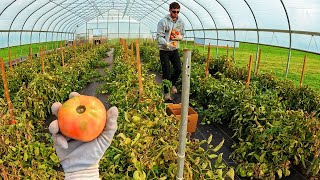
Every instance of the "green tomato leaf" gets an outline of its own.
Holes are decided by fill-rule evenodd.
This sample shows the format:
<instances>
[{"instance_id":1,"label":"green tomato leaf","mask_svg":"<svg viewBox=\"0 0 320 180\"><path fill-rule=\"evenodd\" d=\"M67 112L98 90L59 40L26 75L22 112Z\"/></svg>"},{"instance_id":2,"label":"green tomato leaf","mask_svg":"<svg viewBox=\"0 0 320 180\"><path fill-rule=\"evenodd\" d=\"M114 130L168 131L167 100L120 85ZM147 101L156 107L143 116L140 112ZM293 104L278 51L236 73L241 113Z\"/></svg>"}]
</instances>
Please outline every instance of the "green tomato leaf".
<instances>
[{"instance_id":1,"label":"green tomato leaf","mask_svg":"<svg viewBox=\"0 0 320 180\"><path fill-rule=\"evenodd\" d=\"M54 163L58 163L59 161L59 160L56 154L54 153L53 152L50 156L50 158Z\"/></svg>"},{"instance_id":2,"label":"green tomato leaf","mask_svg":"<svg viewBox=\"0 0 320 180\"><path fill-rule=\"evenodd\" d=\"M23 160L26 161L28 160L28 155L27 151L24 151L24 153Z\"/></svg>"},{"instance_id":3,"label":"green tomato leaf","mask_svg":"<svg viewBox=\"0 0 320 180\"><path fill-rule=\"evenodd\" d=\"M211 134L208 139L207 142L209 145L211 143L212 139L212 134Z\"/></svg>"},{"instance_id":4,"label":"green tomato leaf","mask_svg":"<svg viewBox=\"0 0 320 180\"><path fill-rule=\"evenodd\" d=\"M220 149L224 143L224 138L219 144L219 145L214 148L213 151L216 152L219 150L220 150Z\"/></svg>"},{"instance_id":5,"label":"green tomato leaf","mask_svg":"<svg viewBox=\"0 0 320 180\"><path fill-rule=\"evenodd\" d=\"M234 169L232 168L230 168L226 174L226 176L232 179L233 180L234 180Z\"/></svg>"},{"instance_id":6,"label":"green tomato leaf","mask_svg":"<svg viewBox=\"0 0 320 180\"><path fill-rule=\"evenodd\" d=\"M35 156L38 156L39 154L39 147L35 147L34 150Z\"/></svg>"}]
</instances>

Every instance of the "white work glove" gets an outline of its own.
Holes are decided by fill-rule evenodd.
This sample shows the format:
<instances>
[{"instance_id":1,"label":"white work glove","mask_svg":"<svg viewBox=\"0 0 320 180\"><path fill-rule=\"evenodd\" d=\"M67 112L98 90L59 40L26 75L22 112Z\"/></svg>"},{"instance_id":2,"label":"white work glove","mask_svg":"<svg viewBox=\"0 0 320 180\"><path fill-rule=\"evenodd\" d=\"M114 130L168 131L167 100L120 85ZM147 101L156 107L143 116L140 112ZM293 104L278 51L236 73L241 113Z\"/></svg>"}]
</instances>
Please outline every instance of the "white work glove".
<instances>
[{"instance_id":1,"label":"white work glove","mask_svg":"<svg viewBox=\"0 0 320 180\"><path fill-rule=\"evenodd\" d=\"M182 40L182 35L180 34L176 35L175 35L173 40L180 41Z\"/></svg>"},{"instance_id":2,"label":"white work glove","mask_svg":"<svg viewBox=\"0 0 320 180\"><path fill-rule=\"evenodd\" d=\"M178 47L174 46L173 42L169 42L168 44L167 42L167 48L170 49L176 49Z\"/></svg>"},{"instance_id":3,"label":"white work glove","mask_svg":"<svg viewBox=\"0 0 320 180\"><path fill-rule=\"evenodd\" d=\"M66 137L59 132L59 126L57 120L52 121L49 126L49 130L52 134L52 137L56 151L57 155L65 173L65 179L68 180L72 179L73 180L94 180L99 179L99 173L98 164L101 158L107 149L110 145L114 135L117 129L117 123L118 111L117 107L111 107L107 112L107 121L104 129L102 133L95 139L89 142L83 142L79 141ZM58 115L58 111L62 104L57 102L52 105L51 109L53 114ZM72 92L74 93L70 93L69 98L80 95L79 93Z\"/></svg>"}]
</instances>

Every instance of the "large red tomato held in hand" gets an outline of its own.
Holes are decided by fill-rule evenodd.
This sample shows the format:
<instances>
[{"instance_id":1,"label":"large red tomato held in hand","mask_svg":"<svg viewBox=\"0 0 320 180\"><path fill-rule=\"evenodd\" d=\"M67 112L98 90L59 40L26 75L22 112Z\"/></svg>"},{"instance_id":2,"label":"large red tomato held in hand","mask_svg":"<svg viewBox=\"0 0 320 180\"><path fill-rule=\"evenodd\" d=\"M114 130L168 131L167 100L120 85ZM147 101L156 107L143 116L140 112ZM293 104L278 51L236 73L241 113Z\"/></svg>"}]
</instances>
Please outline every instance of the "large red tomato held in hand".
<instances>
[{"instance_id":1,"label":"large red tomato held in hand","mask_svg":"<svg viewBox=\"0 0 320 180\"><path fill-rule=\"evenodd\" d=\"M92 140L99 136L105 127L107 115L106 109L101 101L95 97L91 96L79 95L81 96L77 96L70 98L67 102L63 103L58 112L58 120L59 128L62 134L66 136L83 142L87 142Z\"/></svg>"}]
</instances>

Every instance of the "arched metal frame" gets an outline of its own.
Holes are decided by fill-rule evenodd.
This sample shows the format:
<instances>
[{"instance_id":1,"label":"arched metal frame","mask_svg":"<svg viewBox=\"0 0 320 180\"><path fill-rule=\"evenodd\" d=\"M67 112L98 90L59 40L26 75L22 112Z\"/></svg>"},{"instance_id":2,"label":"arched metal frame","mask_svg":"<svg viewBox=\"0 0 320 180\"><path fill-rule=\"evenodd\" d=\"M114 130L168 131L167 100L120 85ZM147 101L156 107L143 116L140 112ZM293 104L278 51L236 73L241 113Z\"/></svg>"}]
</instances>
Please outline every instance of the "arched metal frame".
<instances>
[{"instance_id":1,"label":"arched metal frame","mask_svg":"<svg viewBox=\"0 0 320 180\"><path fill-rule=\"evenodd\" d=\"M22 12L26 9L31 5L37 1L35 0L34 0L18 12L14 18L11 22L8 32L8 46L10 49L10 34L12 26L16 19L19 15ZM34 13L43 8L52 1L48 1L47 3L34 11L28 16L24 22L20 32L20 46L22 43L22 34L24 31L23 29L25 25L28 20ZM16 2L16 0L14 0L8 5L4 8L0 15L4 13L3 12ZM31 31L30 42L31 45L32 33L34 32L34 28L36 24L37 23L35 23ZM39 32L39 36L40 36L41 30L40 28ZM55 7L50 10L50 11L56 7L55 5ZM36 21L37 22L41 17Z\"/></svg>"},{"instance_id":2,"label":"arched metal frame","mask_svg":"<svg viewBox=\"0 0 320 180\"><path fill-rule=\"evenodd\" d=\"M235 30L234 23L230 14L227 10L219 0L216 0L217 3L220 4L220 5L226 12L229 17L232 24L234 35L234 43L233 54L233 58L235 58L235 54L236 44L236 35Z\"/></svg>"},{"instance_id":3,"label":"arched metal frame","mask_svg":"<svg viewBox=\"0 0 320 180\"><path fill-rule=\"evenodd\" d=\"M35 0L33 1L19 11L14 18L11 23L9 28L8 39L8 43L7 41L8 45L8 48L10 48L10 34L12 26L15 20L21 12L27 8L28 7L35 2L37 1Z\"/></svg>"},{"instance_id":4,"label":"arched metal frame","mask_svg":"<svg viewBox=\"0 0 320 180\"><path fill-rule=\"evenodd\" d=\"M36 21L33 26L32 29L32 30L30 38L30 46L32 43L32 39L33 33L32 32L33 32L35 27L38 22L43 16L40 16ZM54 6L53 8L43 14L44 15L45 15L52 11L58 7L60 6ZM42 24L45 24L45 23L50 17L49 15L49 18ZM60 9L57 13L61 11L63 9ZM42 29L43 25L42 25L40 29L41 31ZM47 43L47 38L46 41ZM47 33L46 34L47 36Z\"/></svg>"},{"instance_id":5,"label":"arched metal frame","mask_svg":"<svg viewBox=\"0 0 320 180\"><path fill-rule=\"evenodd\" d=\"M260 37L258 29L259 29L258 25L257 20L253 11L251 7L247 1L248 0L244 0L244 1L247 5L251 12L254 19L257 31L257 47L256 54L256 58L254 70L255 72L257 69L259 54Z\"/></svg>"},{"instance_id":6,"label":"arched metal frame","mask_svg":"<svg viewBox=\"0 0 320 180\"><path fill-rule=\"evenodd\" d=\"M151 22L151 24L155 22L158 22L159 19L163 18L163 14L158 10L159 7L163 7L161 6L167 2L163 2L162 4L156 4L158 5L157 8L154 9L149 12L151 13L149 13L145 16L141 18L142 17L137 17L138 21L140 21L141 22L148 27L150 27L149 25ZM151 21L147 19L145 19L148 16L150 15L155 18L151 19L154 21ZM154 13L151 12L155 12L154 11L158 13L159 13L161 14L157 16L159 17L154 17ZM149 23L146 24L142 22L143 21L144 19L149 22ZM145 6L146 5L141 5L145 8L150 8ZM153 28L149 28L151 29Z\"/></svg>"},{"instance_id":7,"label":"arched metal frame","mask_svg":"<svg viewBox=\"0 0 320 180\"><path fill-rule=\"evenodd\" d=\"M21 27L20 40L20 47L22 44L22 33L25 25L29 18L35 13L39 10L43 8L45 8L43 7L47 5L51 3L50 2L49 0L45 5L39 8L34 11L28 16L23 24L22 29Z\"/></svg>"},{"instance_id":8,"label":"arched metal frame","mask_svg":"<svg viewBox=\"0 0 320 180\"><path fill-rule=\"evenodd\" d=\"M47 29L47 31L49 30L51 26L56 20L60 18L61 20L61 16L58 15L55 19L52 20ZM68 19L67 20L67 21L63 23L63 24L73 20L73 18L78 18L77 16L72 16L72 17ZM63 7L62 10L67 10L65 9L71 5L76 2L76 1L77 0L73 1L73 3L70 3L67 7ZM62 16L66 15L67 16L63 18L62 21L66 19L67 18L68 18L68 14L66 13L63 15ZM82 4L78 4L75 8L81 5ZM53 32L52 34L52 42L53 40ZM72 12L68 11L67 12L72 14ZM42 24L44 25L47 21L46 21ZM47 19L48 21L51 17ZM83 18L84 17L79 17L79 18ZM84 8L79 9L81 10ZM42 25L41 30L43 27ZM54 27L53 30L55 29ZM47 35L46 38L47 40ZM58 6L60 6L59 4Z\"/></svg>"},{"instance_id":9,"label":"arched metal frame","mask_svg":"<svg viewBox=\"0 0 320 180\"><path fill-rule=\"evenodd\" d=\"M195 1L195 2L201 6L210 16L214 24L216 31L216 39L217 43L216 48L216 60L218 57L218 53L219 39L218 41L219 37L219 33L218 32L220 31L217 30L217 26L215 21L213 17L205 7L199 3Z\"/></svg>"},{"instance_id":10,"label":"arched metal frame","mask_svg":"<svg viewBox=\"0 0 320 180\"><path fill-rule=\"evenodd\" d=\"M23 23L20 31L12 30L14 24L21 14L21 13L26 11L31 5L35 4L36 0L33 0L23 6L15 15L10 25L9 30L2 32L8 32L7 36L8 38L7 43L10 48L10 38L12 32L16 32L20 33L20 45L22 45L22 34L25 32L31 32L30 39L30 44L32 43L32 39L34 32L39 32L39 41L40 41L42 33L46 33L46 41L48 41L48 33L52 34L51 40L59 39L61 33L61 40L64 33L68 38L72 33L73 37L77 27L99 16L103 17L104 13L112 9L119 9L119 14L128 15L152 30L156 30L155 23L161 19L163 14L167 9L162 5L171 3L168 1L149 1L150 3L135 2L134 0L128 7L128 1L121 0L115 6L111 1L99 0L94 2L87 0L83 2L84 6L80 7L80 2L75 6L77 0L70 2L68 0L64 0L59 3L49 0L47 2L41 3L41 7L37 7L31 12L27 16ZM247 0L244 0L252 15L255 23L256 29L250 30L247 31L256 31L257 35L257 41L255 71L257 67L257 64L260 41L259 31L272 32L283 32L289 34L289 38L288 57L286 69L286 78L288 75L292 49L292 33L301 34L315 35L314 32L292 31L289 15L287 11L287 8L283 0L280 0L286 16L288 25L288 31L273 29L275 30L263 29L259 29L258 25L258 21L254 12ZM223 0L215 0L224 10L227 14L231 22L234 35L233 41L234 43L233 56L235 56L235 48L237 40L236 32L242 29L236 29L231 14L225 6ZM216 37L217 43L216 54L218 54L219 31L228 31L228 28L220 29L218 28L213 14L210 14L207 8L199 2L193 1L196 3L205 11L209 14L214 24L214 31L216 31ZM204 29L204 22L193 9L182 0L177 1L181 4L197 17L202 27L203 28L198 30L203 32L204 39L207 39L206 34L209 29ZM181 14L189 23L191 27L191 32L193 32L193 38L195 38L195 30L188 13L181 12ZM48 5L53 5L51 9L43 13L43 15L53 14L50 16L45 19L36 12L48 7ZM31 30L25 30L25 27L28 22L34 15L37 18L33 25ZM18 1L17 0L13 0L0 12L0 16ZM35 30L35 26L39 25L41 19L46 20L40 24L42 24L40 29ZM139 9L140 6L146 9L147 14L135 9ZM44 30L45 25L49 26Z\"/></svg>"},{"instance_id":11,"label":"arched metal frame","mask_svg":"<svg viewBox=\"0 0 320 180\"><path fill-rule=\"evenodd\" d=\"M203 23L202 22L198 15L193 11L194 10L189 9L198 19L202 27L203 30L204 28ZM204 39L206 39L205 32L206 31L203 31L204 35ZM180 2L183 6L188 7L186 6Z\"/></svg>"},{"instance_id":12,"label":"arched metal frame","mask_svg":"<svg viewBox=\"0 0 320 180\"><path fill-rule=\"evenodd\" d=\"M280 1L283 6L286 16L288 24L289 32L289 46L288 59L286 69L285 77L289 76L288 75L289 68L291 56L292 46L292 36L291 27L290 20L288 14L288 13L285 6L283 2L283 0L280 0Z\"/></svg>"},{"instance_id":13,"label":"arched metal frame","mask_svg":"<svg viewBox=\"0 0 320 180\"><path fill-rule=\"evenodd\" d=\"M15 0L13 1L3 9L3 10L0 14L0 16L5 12L7 8L9 8L12 4L16 2L18 0Z\"/></svg>"}]
</instances>

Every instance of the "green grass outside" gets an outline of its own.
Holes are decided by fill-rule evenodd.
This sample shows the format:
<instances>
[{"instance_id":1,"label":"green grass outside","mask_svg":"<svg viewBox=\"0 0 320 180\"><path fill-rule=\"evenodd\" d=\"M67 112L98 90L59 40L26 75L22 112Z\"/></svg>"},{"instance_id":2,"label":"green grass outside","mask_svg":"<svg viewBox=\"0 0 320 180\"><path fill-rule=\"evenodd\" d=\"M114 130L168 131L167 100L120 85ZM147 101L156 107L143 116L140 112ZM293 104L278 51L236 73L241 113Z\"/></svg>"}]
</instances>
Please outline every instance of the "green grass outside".
<instances>
[{"instance_id":1,"label":"green grass outside","mask_svg":"<svg viewBox=\"0 0 320 180\"><path fill-rule=\"evenodd\" d=\"M292 50L290 62L289 66L289 70L287 78L293 81L296 85L300 85L300 81L303 64L305 54L307 58L305 71L303 85L307 85L312 88L319 92L320 92L320 69L317 64L320 59L320 55L315 54L296 50ZM260 45L260 49L262 49L260 64L259 73L271 73L282 79L285 78L286 69L288 58L288 49L263 45ZM240 43L239 48L236 49L235 54L235 62L237 67L241 67L246 68L249 63L249 58L251 54L253 58L253 69L255 65L256 55L257 46L255 44L245 43ZM201 52L207 53L207 47L199 46L194 46L192 43L188 42L186 47L190 49L197 48ZM227 55L226 48L220 47L218 50L218 56ZM212 46L211 51L211 56L214 57L216 56L216 48ZM229 58L232 58L233 52L233 48L229 48ZM181 45L184 47L184 44Z\"/></svg>"},{"instance_id":2,"label":"green grass outside","mask_svg":"<svg viewBox=\"0 0 320 180\"><path fill-rule=\"evenodd\" d=\"M10 47L11 58L13 59L21 57L27 57L29 53L29 50L30 44L25 44L27 45L16 46ZM54 49L55 45L56 47L60 47L60 42L63 42L64 44L64 41L54 41L52 42L47 42L31 44L33 54L38 53L41 46L44 48L47 47L47 50ZM5 61L7 61L9 60L8 53L8 48L3 48L1 49L0 50L0 57L3 57Z\"/></svg>"},{"instance_id":3,"label":"green grass outside","mask_svg":"<svg viewBox=\"0 0 320 180\"><path fill-rule=\"evenodd\" d=\"M307 54L307 61L303 85L307 85L320 92L320 68L317 67L317 63L320 58L320 55L305 52L296 50L292 50L288 76L287 78L293 81L296 85L300 84L301 73L303 65L304 57ZM280 78L285 78L286 69L288 58L288 49L263 45L259 45L262 51L259 73L271 73L275 75ZM249 56L253 55L253 68L255 64L256 51L257 47L255 44L244 43L240 43L239 48L236 49L235 54L235 58L236 66L246 68L248 64L249 60ZM18 46L11 47L10 50L12 59L16 57L23 57L28 56L30 44ZM31 44L33 50L33 54L39 52L40 45L49 49L54 49L54 46L60 47L60 40L55 42L48 42L33 44ZM192 42L188 42L186 47L190 49L197 48L200 52L207 53L207 47L199 45L195 47ZM0 57L3 57L8 62L8 48L4 48L0 50ZM218 47L218 56L226 55L226 47ZM216 48L212 46L211 51L211 56L214 57L216 56ZM233 48L229 48L229 58L232 58L233 52ZM115 40L109 42L115 43L119 41L118 39L113 39ZM184 48L184 40L180 46Z\"/></svg>"}]
</instances>

